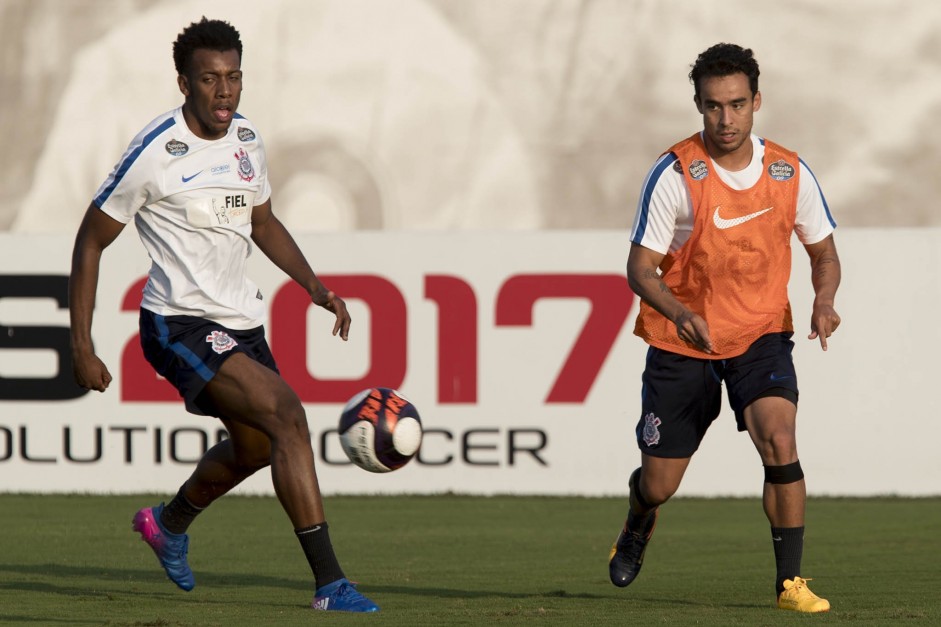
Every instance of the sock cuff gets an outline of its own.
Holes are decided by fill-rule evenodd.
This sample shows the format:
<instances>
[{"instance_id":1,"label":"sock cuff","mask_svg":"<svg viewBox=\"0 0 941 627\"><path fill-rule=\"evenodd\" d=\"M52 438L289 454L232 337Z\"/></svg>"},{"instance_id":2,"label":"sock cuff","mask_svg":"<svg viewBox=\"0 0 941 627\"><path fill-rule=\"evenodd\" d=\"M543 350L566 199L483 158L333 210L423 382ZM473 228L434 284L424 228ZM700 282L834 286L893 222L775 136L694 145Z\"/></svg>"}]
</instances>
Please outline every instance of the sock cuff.
<instances>
[{"instance_id":1,"label":"sock cuff","mask_svg":"<svg viewBox=\"0 0 941 627\"><path fill-rule=\"evenodd\" d=\"M185 492L185 484L178 490L177 497L181 503L192 510L197 513L203 511L206 507L200 507L195 505L186 497Z\"/></svg>"},{"instance_id":2,"label":"sock cuff","mask_svg":"<svg viewBox=\"0 0 941 627\"><path fill-rule=\"evenodd\" d=\"M324 521L308 527L294 530L296 535L298 536L311 534L320 531L326 531L328 528L328 524Z\"/></svg>"}]
</instances>

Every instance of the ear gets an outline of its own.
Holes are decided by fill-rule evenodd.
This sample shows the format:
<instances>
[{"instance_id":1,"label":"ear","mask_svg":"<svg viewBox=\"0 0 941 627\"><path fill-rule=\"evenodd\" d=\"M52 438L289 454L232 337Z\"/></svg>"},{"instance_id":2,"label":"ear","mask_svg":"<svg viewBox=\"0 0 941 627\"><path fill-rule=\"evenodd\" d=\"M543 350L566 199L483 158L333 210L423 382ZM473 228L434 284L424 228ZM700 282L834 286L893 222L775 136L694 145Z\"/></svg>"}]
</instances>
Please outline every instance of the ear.
<instances>
[{"instance_id":1,"label":"ear","mask_svg":"<svg viewBox=\"0 0 941 627\"><path fill-rule=\"evenodd\" d=\"M758 111L761 106L761 91L757 91L753 99L753 111Z\"/></svg>"},{"instance_id":2,"label":"ear","mask_svg":"<svg viewBox=\"0 0 941 627\"><path fill-rule=\"evenodd\" d=\"M703 113L702 103L700 98L699 95L694 95L694 101L696 105L697 109L700 114L704 114Z\"/></svg>"},{"instance_id":3,"label":"ear","mask_svg":"<svg viewBox=\"0 0 941 627\"><path fill-rule=\"evenodd\" d=\"M188 80L183 74L177 76L178 87L181 93L187 98L190 94Z\"/></svg>"}]
</instances>

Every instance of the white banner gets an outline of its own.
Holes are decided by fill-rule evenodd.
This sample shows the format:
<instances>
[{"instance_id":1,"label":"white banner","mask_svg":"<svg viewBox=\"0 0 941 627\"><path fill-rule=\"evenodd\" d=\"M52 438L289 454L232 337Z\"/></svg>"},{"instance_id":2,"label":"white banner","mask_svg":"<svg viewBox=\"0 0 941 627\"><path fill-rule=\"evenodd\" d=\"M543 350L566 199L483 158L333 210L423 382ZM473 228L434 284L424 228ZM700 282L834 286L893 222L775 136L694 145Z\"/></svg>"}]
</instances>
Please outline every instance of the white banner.
<instances>
[{"instance_id":1,"label":"white banner","mask_svg":"<svg viewBox=\"0 0 941 627\"><path fill-rule=\"evenodd\" d=\"M347 344L331 336L332 316L308 304L305 295L263 257L253 258L253 276L269 304L268 337L283 374L305 402L323 493L626 494L626 478L640 460L633 431L640 412L640 378L647 346L631 333L638 303L623 278L628 245L625 232L367 233L299 237L299 243L326 284L347 299L354 322ZM144 363L136 337L140 287L150 263L131 228L104 255L93 329L97 350L115 377L107 393L81 393L68 370L67 278L72 237L0 235L0 492L174 492L200 455L221 436L219 421L187 414L175 392ZM790 292L797 326L795 355L801 392L798 426L799 448L810 495L940 494L941 462L935 447L941 436L934 383L939 371L932 349L941 341L941 329L925 316L941 307L941 229L839 230L836 236L845 274L836 307L845 320L824 354L807 336L812 295L807 257L797 244ZM378 476L348 465L335 433L340 407L355 391L372 386L398 387L419 408L426 432L420 456L400 471ZM759 495L762 487L761 463L747 435L736 432L732 414L726 407L695 456L679 493L686 495ZM245 493L272 493L267 469L238 488Z\"/></svg>"}]
</instances>

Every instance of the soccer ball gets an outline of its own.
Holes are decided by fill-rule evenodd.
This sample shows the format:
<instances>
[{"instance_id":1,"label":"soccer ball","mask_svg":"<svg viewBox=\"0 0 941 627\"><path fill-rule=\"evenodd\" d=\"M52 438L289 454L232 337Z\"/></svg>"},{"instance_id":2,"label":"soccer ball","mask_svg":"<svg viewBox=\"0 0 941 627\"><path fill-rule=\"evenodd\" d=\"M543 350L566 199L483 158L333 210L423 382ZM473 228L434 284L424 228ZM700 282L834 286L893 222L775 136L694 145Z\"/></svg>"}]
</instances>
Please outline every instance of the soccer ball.
<instances>
[{"instance_id":1,"label":"soccer ball","mask_svg":"<svg viewBox=\"0 0 941 627\"><path fill-rule=\"evenodd\" d=\"M365 470L376 473L384 473L399 469L410 461L419 451L423 434L420 416L415 406L397 391L389 388L376 387L361 391L349 400L342 411L339 422L339 436L342 448L349 459L356 465Z\"/></svg>"}]
</instances>

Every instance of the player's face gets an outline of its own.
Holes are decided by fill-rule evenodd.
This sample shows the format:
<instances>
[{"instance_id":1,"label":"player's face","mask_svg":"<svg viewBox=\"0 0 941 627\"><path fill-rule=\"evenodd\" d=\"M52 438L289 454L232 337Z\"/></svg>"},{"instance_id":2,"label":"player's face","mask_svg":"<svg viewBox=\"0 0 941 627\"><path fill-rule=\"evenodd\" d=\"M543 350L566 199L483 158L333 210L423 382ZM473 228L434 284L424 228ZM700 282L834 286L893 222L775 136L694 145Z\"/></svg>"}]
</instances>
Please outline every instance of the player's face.
<instances>
[{"instance_id":1,"label":"player's face","mask_svg":"<svg viewBox=\"0 0 941 627\"><path fill-rule=\"evenodd\" d=\"M705 143L710 156L723 166L745 167L751 159L752 145L750 139L753 123L753 113L759 110L761 103L760 92L752 94L747 76L741 72L727 76L705 78L700 81L699 92L695 99L698 110L703 115Z\"/></svg>"},{"instance_id":2,"label":"player's face","mask_svg":"<svg viewBox=\"0 0 941 627\"><path fill-rule=\"evenodd\" d=\"M193 55L186 74L178 76L178 85L185 98L183 109L184 117L190 130L199 137L210 140L222 138L226 134L239 104L242 87L242 73L240 69L240 56L235 49L222 52L208 49L196 49Z\"/></svg>"}]
</instances>

